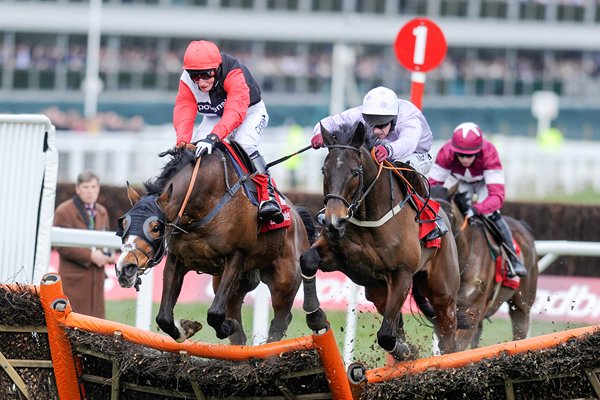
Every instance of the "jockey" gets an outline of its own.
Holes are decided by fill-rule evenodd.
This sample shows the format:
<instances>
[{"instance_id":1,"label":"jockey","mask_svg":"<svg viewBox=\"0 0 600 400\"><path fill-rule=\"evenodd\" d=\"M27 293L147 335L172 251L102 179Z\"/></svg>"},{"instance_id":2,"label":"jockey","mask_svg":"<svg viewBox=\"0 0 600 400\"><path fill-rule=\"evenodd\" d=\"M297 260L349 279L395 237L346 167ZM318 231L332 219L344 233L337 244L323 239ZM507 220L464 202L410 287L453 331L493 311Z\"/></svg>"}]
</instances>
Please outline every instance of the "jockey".
<instances>
[{"instance_id":1,"label":"jockey","mask_svg":"<svg viewBox=\"0 0 600 400\"><path fill-rule=\"evenodd\" d=\"M430 153L433 137L432 132L424 115L418 108L409 101L398 99L393 90L380 86L369 91L364 98L362 106L351 108L336 115L327 117L320 121L326 129L330 130L343 124L355 124L362 121L367 127L367 134L375 145L375 154L378 162L388 159L392 161L400 161L408 164L421 174L426 175L434 162ZM319 123L313 129L314 136L311 140L312 147L316 149L324 146Z\"/></svg>"},{"instance_id":2,"label":"jockey","mask_svg":"<svg viewBox=\"0 0 600 400\"><path fill-rule=\"evenodd\" d=\"M196 156L200 157L205 152L210 154L214 145L227 137L239 143L249 156L257 172L266 178L269 199L260 202L258 214L260 220L264 221L271 220L276 223L281 223L284 219L281 208L275 198L273 184L264 159L258 151L258 147L261 136L269 121L269 117L258 86L248 69L235 58L220 51L214 43L202 40L190 42L184 54L183 67L173 113L173 120L179 146L189 143L196 143ZM198 113L203 114L203 120L194 132L194 123Z\"/></svg>"},{"instance_id":3,"label":"jockey","mask_svg":"<svg viewBox=\"0 0 600 400\"><path fill-rule=\"evenodd\" d=\"M427 175L433 163L433 159L430 153L433 137L432 132L424 115L415 105L408 101L399 99L391 89L380 86L371 90L365 95L362 105L344 111L336 115L330 116L325 118L315 125L311 144L314 150L324 146L323 140L320 130L321 123L327 130L332 130L336 127L345 124L353 125L359 122L365 123L369 140L375 146L375 156L378 162L386 160L403 162L409 165L422 175ZM448 230L442 218L438 216L436 220L437 228L426 237L426 241L443 236Z\"/></svg>"},{"instance_id":4,"label":"jockey","mask_svg":"<svg viewBox=\"0 0 600 400\"><path fill-rule=\"evenodd\" d=\"M448 189L458 183L458 191L462 193L466 192L469 198L477 195L477 201L476 205L470 205L465 215L468 219L477 215L486 215L496 224L508 249L509 265L509 277L526 275L527 271L523 265L517 258L510 229L500 213L505 197L504 178L503 168L496 148L493 144L484 138L481 128L473 122L464 122L456 127L451 140L442 146L438 154L434 165L429 176L430 185L442 185Z\"/></svg>"}]
</instances>

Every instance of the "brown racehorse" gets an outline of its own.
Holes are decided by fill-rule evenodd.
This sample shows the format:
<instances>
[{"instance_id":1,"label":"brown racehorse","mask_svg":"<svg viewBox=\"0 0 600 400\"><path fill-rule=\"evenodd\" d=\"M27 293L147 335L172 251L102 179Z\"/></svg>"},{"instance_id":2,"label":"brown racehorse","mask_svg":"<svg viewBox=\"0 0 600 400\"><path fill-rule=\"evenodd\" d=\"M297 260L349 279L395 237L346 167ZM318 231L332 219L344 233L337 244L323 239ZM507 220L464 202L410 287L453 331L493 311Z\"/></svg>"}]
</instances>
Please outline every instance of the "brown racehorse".
<instances>
[{"instance_id":1,"label":"brown racehorse","mask_svg":"<svg viewBox=\"0 0 600 400\"><path fill-rule=\"evenodd\" d=\"M175 321L173 311L186 274L190 271L212 274L215 297L208 311L207 322L214 328L219 339L228 338L232 344L245 344L247 339L242 323L241 307L246 294L256 288L260 280L267 285L271 293L274 315L268 334L268 341L276 341L283 337L292 317L291 308L301 281L299 262L300 255L310 246L309 235L314 238L314 227L309 210L294 207L289 201L291 222L290 227L260 233L256 206L250 202L241 185L233 163L221 147L217 146L211 154L203 156L184 214L178 217L192 177L195 163L194 152L183 149L172 149L165 153L173 156L156 179L145 183L148 196L141 197L132 188L127 189L133 208L119 220L117 233L122 237L123 251L116 265L119 284L123 287L137 286L143 270L159 262L166 245L168 254L164 271L161 304L156 320L160 329L178 341L183 341L197 332L202 327L199 323L187 320Z\"/></svg>"},{"instance_id":2,"label":"brown racehorse","mask_svg":"<svg viewBox=\"0 0 600 400\"><path fill-rule=\"evenodd\" d=\"M323 227L319 237L307 252L302 255L301 261L305 290L305 308L309 327L321 312L315 290L306 290L313 287L317 267L324 271L341 271L357 284L365 287L366 298L373 303L383 318L382 324L377 334L378 344L396 358L402 360L416 357L414 346L407 344L403 327L402 307L412 286L422 296L429 300L434 314L434 326L440 340L440 348L443 353L454 352L454 337L457 326L456 299L460 282L456 246L451 233L441 237L441 248L425 248L420 241L415 209L409 205L406 185L392 174L378 175L379 165L364 146L366 133L362 122L354 126L343 125L330 133L321 126L321 131L328 153L323 166L323 178L325 209L319 220ZM377 222L390 213L395 214L383 224ZM450 224L442 210L441 216Z\"/></svg>"},{"instance_id":3,"label":"brown racehorse","mask_svg":"<svg viewBox=\"0 0 600 400\"><path fill-rule=\"evenodd\" d=\"M478 347L482 331L483 319L492 316L504 302L508 303L512 326L513 340L523 339L527 336L530 320L530 310L536 298L538 271L536 250L533 236L523 224L512 218L504 216L511 230L514 239L520 248L523 263L529 274L521 278L517 290L502 285L495 281L496 267L495 255L500 255L500 248L497 241L484 226L481 219L475 218L466 223L463 214L460 210L467 201L463 193L457 193L458 185L449 190L437 185L431 188L432 197L441 203L451 221L454 234L457 245L462 277L458 303L459 312L466 316L467 328L457 330L457 350L463 350L469 347Z\"/></svg>"}]
</instances>

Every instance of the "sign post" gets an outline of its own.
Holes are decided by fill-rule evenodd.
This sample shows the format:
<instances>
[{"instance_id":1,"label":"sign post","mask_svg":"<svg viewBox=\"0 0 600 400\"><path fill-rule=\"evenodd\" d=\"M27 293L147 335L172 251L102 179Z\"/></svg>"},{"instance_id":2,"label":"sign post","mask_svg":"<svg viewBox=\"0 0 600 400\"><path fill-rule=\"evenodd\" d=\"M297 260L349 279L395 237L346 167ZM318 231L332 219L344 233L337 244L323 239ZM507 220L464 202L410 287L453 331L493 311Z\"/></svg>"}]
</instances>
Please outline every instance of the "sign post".
<instances>
[{"instance_id":1,"label":"sign post","mask_svg":"<svg viewBox=\"0 0 600 400\"><path fill-rule=\"evenodd\" d=\"M428 19L424 18L417 18L410 21L402 27L397 36L394 45L396 56L400 64L412 72L411 77L411 102L421 109L425 83L425 73L437 67L443 60L447 51L447 45L446 40L442 31L435 23Z\"/></svg>"}]
</instances>

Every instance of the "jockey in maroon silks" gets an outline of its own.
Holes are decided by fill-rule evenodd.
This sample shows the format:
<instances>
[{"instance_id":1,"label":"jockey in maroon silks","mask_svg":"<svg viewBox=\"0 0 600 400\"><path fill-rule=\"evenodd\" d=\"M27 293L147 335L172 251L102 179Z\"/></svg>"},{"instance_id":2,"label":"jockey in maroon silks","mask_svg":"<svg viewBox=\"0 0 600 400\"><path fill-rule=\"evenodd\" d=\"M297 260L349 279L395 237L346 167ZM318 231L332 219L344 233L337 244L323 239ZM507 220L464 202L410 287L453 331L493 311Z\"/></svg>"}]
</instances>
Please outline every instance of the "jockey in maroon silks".
<instances>
[{"instance_id":1,"label":"jockey in maroon silks","mask_svg":"<svg viewBox=\"0 0 600 400\"><path fill-rule=\"evenodd\" d=\"M483 132L477 124L470 122L466 122L456 126L451 140L442 146L437 155L435 163L430 171L429 180L431 185L442 185L448 189L458 183L458 191L466 194L469 199L478 196L475 205L470 205L465 215L468 218L478 215L488 216L498 227L503 240L509 249L508 254L510 267L509 276L525 276L527 271L521 262L517 258L510 229L500 212L505 199L505 178L501 161L494 145L483 137Z\"/></svg>"},{"instance_id":2,"label":"jockey in maroon silks","mask_svg":"<svg viewBox=\"0 0 600 400\"><path fill-rule=\"evenodd\" d=\"M258 215L260 220L281 223L284 219L280 206L275 197L272 181L266 167L266 162L259 152L258 147L261 136L269 121L269 117L258 86L248 69L235 58L220 51L214 43L202 40L190 42L184 55L183 66L184 71L181 76L173 114L173 120L176 133L178 146L189 143L196 143L196 156L200 157L204 153L211 153L214 145L225 138L232 139L239 143L249 156L257 171L267 182L268 199L260 202ZM202 121L194 132L194 123L198 113L203 115Z\"/></svg>"}]
</instances>

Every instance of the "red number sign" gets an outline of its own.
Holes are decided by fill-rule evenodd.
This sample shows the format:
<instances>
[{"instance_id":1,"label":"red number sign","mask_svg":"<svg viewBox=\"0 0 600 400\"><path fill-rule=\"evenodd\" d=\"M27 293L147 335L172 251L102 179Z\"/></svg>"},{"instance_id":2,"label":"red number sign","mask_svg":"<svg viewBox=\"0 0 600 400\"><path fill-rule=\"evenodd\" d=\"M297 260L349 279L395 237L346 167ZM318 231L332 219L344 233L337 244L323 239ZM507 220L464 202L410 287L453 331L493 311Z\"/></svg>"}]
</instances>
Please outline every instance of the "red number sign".
<instances>
[{"instance_id":1,"label":"red number sign","mask_svg":"<svg viewBox=\"0 0 600 400\"><path fill-rule=\"evenodd\" d=\"M443 32L435 23L428 19L422 18L417 18L410 21L402 27L398 34L394 45L396 56L401 65L414 72L426 72L433 69L439 65L445 57L447 49L447 44Z\"/></svg>"}]
</instances>

